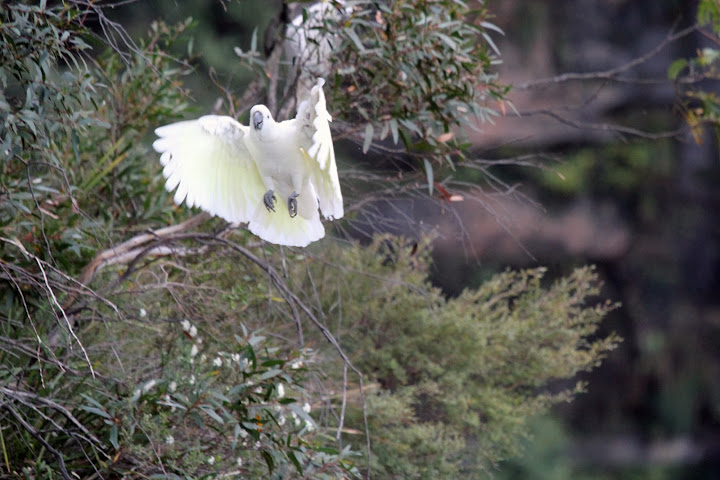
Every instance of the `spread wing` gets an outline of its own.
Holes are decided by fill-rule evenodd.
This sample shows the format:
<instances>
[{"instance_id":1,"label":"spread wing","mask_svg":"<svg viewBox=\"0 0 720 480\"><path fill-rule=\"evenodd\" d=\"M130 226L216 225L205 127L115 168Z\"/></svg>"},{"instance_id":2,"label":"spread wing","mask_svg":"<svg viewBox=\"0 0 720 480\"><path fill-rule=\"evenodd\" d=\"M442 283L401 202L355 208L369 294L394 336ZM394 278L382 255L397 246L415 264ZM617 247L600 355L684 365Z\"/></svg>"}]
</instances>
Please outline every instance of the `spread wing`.
<instances>
[{"instance_id":1,"label":"spread wing","mask_svg":"<svg viewBox=\"0 0 720 480\"><path fill-rule=\"evenodd\" d=\"M170 193L177 187L174 200L178 205L185 201L188 206L195 206L232 222L248 222L261 201L265 188L253 157L245 146L244 138L249 129L230 117L209 115L196 120L184 121L157 128L155 132L160 138L153 143L153 148L161 154L161 162L164 167L163 174L167 179L166 188Z\"/></svg>"},{"instance_id":2,"label":"spread wing","mask_svg":"<svg viewBox=\"0 0 720 480\"><path fill-rule=\"evenodd\" d=\"M313 184L318 196L320 209L324 217L331 219L340 219L344 214L343 201L338 177L332 138L329 125L332 119L327 110L325 97L323 91L324 79L319 78L310 93L310 97L300 104L296 118L299 125L299 143L308 163L310 170L310 180Z\"/></svg>"}]
</instances>

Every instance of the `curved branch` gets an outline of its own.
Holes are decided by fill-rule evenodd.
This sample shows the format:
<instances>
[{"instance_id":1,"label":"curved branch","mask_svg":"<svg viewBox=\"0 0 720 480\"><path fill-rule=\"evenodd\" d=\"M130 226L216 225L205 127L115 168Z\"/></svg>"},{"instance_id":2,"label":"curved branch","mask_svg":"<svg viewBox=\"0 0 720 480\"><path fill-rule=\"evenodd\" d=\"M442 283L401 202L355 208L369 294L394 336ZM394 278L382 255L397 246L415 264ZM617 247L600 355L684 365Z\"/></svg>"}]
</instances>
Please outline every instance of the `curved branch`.
<instances>
[{"instance_id":1,"label":"curved branch","mask_svg":"<svg viewBox=\"0 0 720 480\"><path fill-rule=\"evenodd\" d=\"M44 437L37 432L33 426L26 422L14 408L6 403L0 403L0 408L5 410L21 425L23 429L43 445L44 448L54 455L58 463L59 468L64 480L72 480L72 478L68 472L66 467L62 453L60 452L47 442Z\"/></svg>"},{"instance_id":2,"label":"curved branch","mask_svg":"<svg viewBox=\"0 0 720 480\"><path fill-rule=\"evenodd\" d=\"M674 33L669 34L657 45L651 50L645 54L617 67L602 71L582 73L569 72L547 78L529 81L514 87L517 90L524 90L572 81L599 80L628 81L618 75L646 62L663 50L666 46L699 30L700 26L697 22L692 25Z\"/></svg>"}]
</instances>

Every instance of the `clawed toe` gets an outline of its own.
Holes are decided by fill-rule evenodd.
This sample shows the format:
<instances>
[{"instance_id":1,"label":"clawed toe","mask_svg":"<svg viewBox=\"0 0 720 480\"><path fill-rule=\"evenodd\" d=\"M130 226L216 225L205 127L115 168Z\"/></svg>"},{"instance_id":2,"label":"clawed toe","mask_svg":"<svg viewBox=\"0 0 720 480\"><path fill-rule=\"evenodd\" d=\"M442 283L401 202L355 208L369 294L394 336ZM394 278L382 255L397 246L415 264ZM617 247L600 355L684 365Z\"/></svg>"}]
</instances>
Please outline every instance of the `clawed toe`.
<instances>
[{"instance_id":1,"label":"clawed toe","mask_svg":"<svg viewBox=\"0 0 720 480\"><path fill-rule=\"evenodd\" d=\"M267 211L271 211L275 212L274 204L277 200L275 195L274 194L273 190L269 190L264 194L263 199L263 200L265 207L269 210Z\"/></svg>"},{"instance_id":2,"label":"clawed toe","mask_svg":"<svg viewBox=\"0 0 720 480\"><path fill-rule=\"evenodd\" d=\"M288 209L290 217L293 218L297 215L297 197L300 195L294 191L290 197L288 199Z\"/></svg>"}]
</instances>

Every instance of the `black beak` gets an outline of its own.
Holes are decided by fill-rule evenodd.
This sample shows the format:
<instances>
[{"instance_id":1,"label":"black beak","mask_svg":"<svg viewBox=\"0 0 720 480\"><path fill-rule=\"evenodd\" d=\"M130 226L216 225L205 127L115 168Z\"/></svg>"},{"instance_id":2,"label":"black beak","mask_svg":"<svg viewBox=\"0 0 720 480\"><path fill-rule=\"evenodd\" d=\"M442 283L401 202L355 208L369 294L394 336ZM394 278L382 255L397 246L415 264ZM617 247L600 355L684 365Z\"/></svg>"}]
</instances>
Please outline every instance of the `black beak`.
<instances>
[{"instance_id":1,"label":"black beak","mask_svg":"<svg viewBox=\"0 0 720 480\"><path fill-rule=\"evenodd\" d=\"M253 114L253 123L254 129L258 131L262 129L263 123L263 115L260 111L255 111Z\"/></svg>"}]
</instances>

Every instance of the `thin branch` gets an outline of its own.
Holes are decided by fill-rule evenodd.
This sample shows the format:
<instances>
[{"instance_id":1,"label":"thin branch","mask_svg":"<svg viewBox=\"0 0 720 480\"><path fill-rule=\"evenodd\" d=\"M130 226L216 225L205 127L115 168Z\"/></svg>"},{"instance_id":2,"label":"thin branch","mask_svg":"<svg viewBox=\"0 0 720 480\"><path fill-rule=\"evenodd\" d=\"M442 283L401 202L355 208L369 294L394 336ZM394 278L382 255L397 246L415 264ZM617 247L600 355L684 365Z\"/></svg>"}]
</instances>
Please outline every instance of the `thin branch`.
<instances>
[{"instance_id":1,"label":"thin branch","mask_svg":"<svg viewBox=\"0 0 720 480\"><path fill-rule=\"evenodd\" d=\"M62 427L49 417L41 412L35 405L30 403L28 399L45 405L59 412L81 431L86 436L86 440L97 448L104 449L101 441L94 435L76 419L69 410L54 401L44 397L39 396L29 392L20 391L5 387L0 387L0 392L20 402L24 405L34 410L55 426L62 431Z\"/></svg>"},{"instance_id":2,"label":"thin branch","mask_svg":"<svg viewBox=\"0 0 720 480\"><path fill-rule=\"evenodd\" d=\"M344 424L345 412L346 408L347 396L347 366L345 363L343 366L343 387L341 408L337 431L336 434L336 438L338 442L341 442L341 435ZM342 448L342 445L339 446Z\"/></svg>"},{"instance_id":3,"label":"thin branch","mask_svg":"<svg viewBox=\"0 0 720 480\"><path fill-rule=\"evenodd\" d=\"M65 311L58 301L51 286L49 285L46 273L40 260L36 257L37 263L41 271L48 292L54 305L59 309L71 335L78 345L83 353L93 378L95 378L95 372L90 359L82 343L75 333L71 323Z\"/></svg>"},{"instance_id":4,"label":"thin branch","mask_svg":"<svg viewBox=\"0 0 720 480\"><path fill-rule=\"evenodd\" d=\"M667 35L664 40L657 45L651 50L645 54L617 67L602 71L579 73L570 72L547 78L530 81L515 86L514 89L519 90L524 90L572 81L593 80L609 80L618 81L618 75L646 62L663 50L666 46L699 30L701 26L697 23L676 32Z\"/></svg>"},{"instance_id":5,"label":"thin branch","mask_svg":"<svg viewBox=\"0 0 720 480\"><path fill-rule=\"evenodd\" d=\"M33 426L26 422L14 408L8 404L3 402L4 403L0 403L0 407L6 410L22 427L28 433L44 446L44 448L54 455L58 463L59 468L64 480L72 480L72 478L68 472L66 467L62 453L56 449L45 440L43 436L38 433Z\"/></svg>"}]
</instances>

